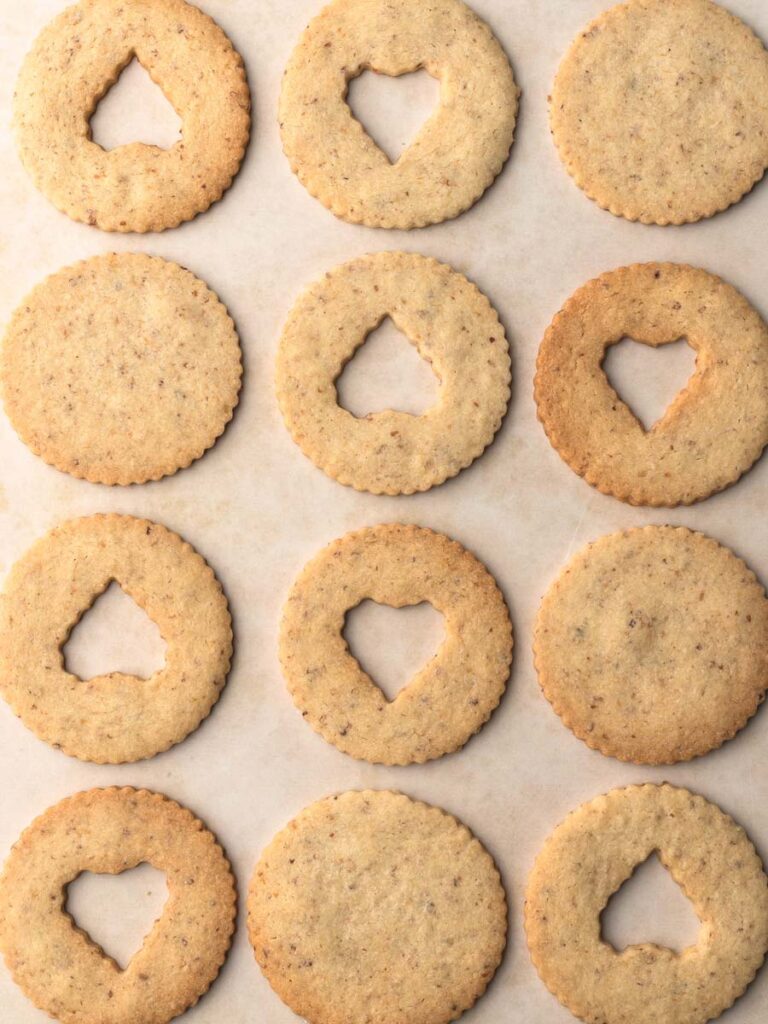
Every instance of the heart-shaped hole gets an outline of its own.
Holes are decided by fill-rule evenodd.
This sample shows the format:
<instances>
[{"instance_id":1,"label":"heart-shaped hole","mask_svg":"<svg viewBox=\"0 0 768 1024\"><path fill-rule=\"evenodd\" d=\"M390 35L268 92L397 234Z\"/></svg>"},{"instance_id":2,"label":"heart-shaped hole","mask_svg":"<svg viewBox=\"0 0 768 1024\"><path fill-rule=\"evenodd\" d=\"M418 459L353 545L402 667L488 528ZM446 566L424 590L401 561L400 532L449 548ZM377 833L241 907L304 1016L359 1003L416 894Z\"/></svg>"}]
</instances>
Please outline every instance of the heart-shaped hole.
<instances>
[{"instance_id":1,"label":"heart-shaped hole","mask_svg":"<svg viewBox=\"0 0 768 1024\"><path fill-rule=\"evenodd\" d=\"M422 69L395 77L366 70L349 82L346 100L354 117L360 122L368 134L387 157L391 164L395 164L421 127L437 106L440 98L440 82Z\"/></svg>"},{"instance_id":2,"label":"heart-shaped hole","mask_svg":"<svg viewBox=\"0 0 768 1024\"><path fill-rule=\"evenodd\" d=\"M182 121L158 85L157 86L135 57L124 69L116 82L102 98L92 116L90 123L92 141L105 150L110 150L132 142L139 142L165 149L171 148L181 137Z\"/></svg>"},{"instance_id":3,"label":"heart-shaped hole","mask_svg":"<svg viewBox=\"0 0 768 1024\"><path fill-rule=\"evenodd\" d=\"M696 944L701 923L692 904L656 854L652 853L648 859L637 867L631 876L611 898L601 916L601 938L620 953L629 946L650 943L678 952Z\"/></svg>"},{"instance_id":4,"label":"heart-shaped hole","mask_svg":"<svg viewBox=\"0 0 768 1024\"><path fill-rule=\"evenodd\" d=\"M387 409L400 411L413 415L420 415L436 402L438 395L439 381L430 364L420 356L416 348L398 329L390 318L386 317L357 350L336 381L336 386L339 405L359 418Z\"/></svg>"},{"instance_id":5,"label":"heart-shaped hole","mask_svg":"<svg viewBox=\"0 0 768 1024\"><path fill-rule=\"evenodd\" d=\"M445 624L443 615L427 602L403 608L394 608L366 599L347 613L343 635L353 655L364 670L380 689L388 702L392 702L414 676L437 651L445 636Z\"/></svg>"},{"instance_id":6,"label":"heart-shaped hole","mask_svg":"<svg viewBox=\"0 0 768 1024\"><path fill-rule=\"evenodd\" d=\"M686 387L696 368L695 352L684 338L656 347L637 342L630 338L624 338L609 348L603 362L603 369L612 387L630 409L647 433L662 417L677 394Z\"/></svg>"},{"instance_id":7,"label":"heart-shaped hole","mask_svg":"<svg viewBox=\"0 0 768 1024\"><path fill-rule=\"evenodd\" d=\"M122 970L126 968L156 921L160 917L168 895L165 874L144 863L117 875L82 872L67 888L65 908L77 924Z\"/></svg>"},{"instance_id":8,"label":"heart-shaped hole","mask_svg":"<svg viewBox=\"0 0 768 1024\"><path fill-rule=\"evenodd\" d=\"M63 649L64 665L67 671L84 681L116 671L146 680L163 668L165 663L166 645L157 626L124 590L114 580L86 612L73 629Z\"/></svg>"}]
</instances>

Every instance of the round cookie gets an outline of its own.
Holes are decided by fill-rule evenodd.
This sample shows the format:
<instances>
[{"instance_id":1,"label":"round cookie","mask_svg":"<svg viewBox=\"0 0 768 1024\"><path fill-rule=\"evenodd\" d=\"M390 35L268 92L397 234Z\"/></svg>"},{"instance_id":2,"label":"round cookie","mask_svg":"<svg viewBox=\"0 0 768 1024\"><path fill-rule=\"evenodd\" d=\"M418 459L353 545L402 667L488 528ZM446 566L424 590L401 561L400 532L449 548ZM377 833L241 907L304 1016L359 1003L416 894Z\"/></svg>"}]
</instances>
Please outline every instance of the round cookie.
<instances>
[{"instance_id":1,"label":"round cookie","mask_svg":"<svg viewBox=\"0 0 768 1024\"><path fill-rule=\"evenodd\" d=\"M286 68L278 107L283 148L293 170L307 190L342 220L374 227L408 229L436 223L455 217L473 205L500 172L513 141L519 94L507 56L487 25L460 0L388 0L334 0L308 25ZM441 82L441 102L400 158L393 164L354 117L346 101L348 83L366 69L394 77L422 68Z\"/></svg>"},{"instance_id":2,"label":"round cookie","mask_svg":"<svg viewBox=\"0 0 768 1024\"><path fill-rule=\"evenodd\" d=\"M383 252L354 259L331 270L296 301L283 331L276 363L276 391L286 425L303 452L329 476L358 490L390 494L421 492L456 475L484 451L501 425L510 398L510 356L504 330L487 298L469 280L446 265L419 255L396 252ZM390 409L359 418L339 406L335 382L364 340L388 316L432 367L440 383L438 400L420 416Z\"/></svg>"},{"instance_id":3,"label":"round cookie","mask_svg":"<svg viewBox=\"0 0 768 1024\"><path fill-rule=\"evenodd\" d=\"M250 130L250 96L242 60L223 31L206 15L183 0L82 0L53 19L40 34L21 67L14 98L14 123L19 154L34 183L57 208L72 218L109 231L130 232L162 231L192 218L223 196L241 165ZM97 104L135 56L164 93L182 120L182 138L169 149L136 142L107 151L92 141L89 121Z\"/></svg>"},{"instance_id":4,"label":"round cookie","mask_svg":"<svg viewBox=\"0 0 768 1024\"><path fill-rule=\"evenodd\" d=\"M444 1024L457 1018L482 995L501 961L506 940L507 914L505 892L491 856L466 827L444 811L391 791L346 792L309 805L278 834L263 853L251 880L248 899L248 929L256 958L268 981L284 1003L312 1024Z\"/></svg>"},{"instance_id":5,"label":"round cookie","mask_svg":"<svg viewBox=\"0 0 768 1024\"><path fill-rule=\"evenodd\" d=\"M238 336L225 307L203 282L177 264L138 253L100 255L62 269L36 286L16 311L5 334L0 359L0 372L5 409L19 437L48 463L77 477L104 484L131 484L155 480L186 467L214 444L231 418L238 400L242 371Z\"/></svg>"},{"instance_id":6,"label":"round cookie","mask_svg":"<svg viewBox=\"0 0 768 1024\"><path fill-rule=\"evenodd\" d=\"M92 789L63 800L38 817L14 845L0 877L0 946L14 979L36 1006L65 1024L164 1024L198 1001L214 981L227 954L234 929L236 895L234 879L228 861L212 833L187 810L160 794L130 788ZM169 894L163 912L124 971L73 921L65 908L67 886L83 871L117 874L146 862L165 873Z\"/></svg>"},{"instance_id":7,"label":"round cookie","mask_svg":"<svg viewBox=\"0 0 768 1024\"><path fill-rule=\"evenodd\" d=\"M18 717L39 737L68 754L91 762L116 764L148 758L185 738L209 714L226 681L232 650L231 618L220 584L203 558L177 535L155 523L123 515L95 515L65 522L34 544L10 570L0 602L0 691ZM167 646L164 666L147 680L115 671L83 681L65 670L62 649L73 627L97 597L115 580L156 624Z\"/></svg>"},{"instance_id":8,"label":"round cookie","mask_svg":"<svg viewBox=\"0 0 768 1024\"><path fill-rule=\"evenodd\" d=\"M551 93L550 110L551 131L563 163L580 188L601 207L630 220L663 225L695 221L710 216L738 201L763 175L768 162L768 56L761 41L738 18L710 0L630 0L606 10L579 35L560 64Z\"/></svg>"},{"instance_id":9,"label":"round cookie","mask_svg":"<svg viewBox=\"0 0 768 1024\"><path fill-rule=\"evenodd\" d=\"M534 391L539 417L551 443L568 465L599 490L634 505L669 506L693 503L732 484L758 460L768 440L768 327L740 292L708 272L685 265L651 263L620 268L594 279L576 291L552 320L539 349ZM684 388L661 417L647 432L610 385L602 367L606 349L626 336L654 348L684 337L696 353L696 371Z\"/></svg>"},{"instance_id":10,"label":"round cookie","mask_svg":"<svg viewBox=\"0 0 768 1024\"><path fill-rule=\"evenodd\" d=\"M283 610L279 646L281 665L293 700L312 728L340 750L362 760L392 765L422 763L459 749L483 726L500 701L508 679L513 647L512 631L504 598L486 567L458 543L432 531L411 525L386 524L353 532L333 542L308 563L295 582ZM432 659L389 701L352 655L342 633L347 612L366 599L400 609L427 601L445 617L446 638Z\"/></svg>"},{"instance_id":11,"label":"round cookie","mask_svg":"<svg viewBox=\"0 0 768 1024\"><path fill-rule=\"evenodd\" d=\"M715 805L685 790L665 784L618 788L579 807L552 833L538 855L528 882L525 905L525 927L531 958L546 986L570 1011L589 1024L701 1024L720 1015L744 992L762 963L768 946L768 882L761 862L745 831ZM697 943L680 953L652 944L631 945L619 953L601 938L600 917L610 898L654 851L692 903L702 923Z\"/></svg>"},{"instance_id":12,"label":"round cookie","mask_svg":"<svg viewBox=\"0 0 768 1024\"><path fill-rule=\"evenodd\" d=\"M649 526L604 536L574 556L542 600L534 631L534 657L543 693L566 725L591 748L625 761L646 764L671 764L704 754L731 738L757 710L768 686L768 598L754 575L732 552L702 534L678 527Z\"/></svg>"}]
</instances>

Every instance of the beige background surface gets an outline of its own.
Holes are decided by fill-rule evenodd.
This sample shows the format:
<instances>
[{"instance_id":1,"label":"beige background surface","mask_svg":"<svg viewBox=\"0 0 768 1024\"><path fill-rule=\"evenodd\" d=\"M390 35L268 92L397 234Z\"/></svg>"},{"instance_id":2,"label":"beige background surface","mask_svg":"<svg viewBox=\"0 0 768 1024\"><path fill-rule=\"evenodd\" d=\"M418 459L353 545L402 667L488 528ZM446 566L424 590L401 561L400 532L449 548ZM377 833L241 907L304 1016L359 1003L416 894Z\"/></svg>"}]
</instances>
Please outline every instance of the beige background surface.
<instances>
[{"instance_id":1,"label":"beige background surface","mask_svg":"<svg viewBox=\"0 0 768 1024\"><path fill-rule=\"evenodd\" d=\"M764 856L768 855L768 712L763 711L734 742L693 764L654 770L623 765L590 751L565 729L539 693L530 652L531 623L541 594L573 551L603 533L638 524L672 522L704 530L742 555L765 581L768 576L768 462L765 458L738 486L691 509L651 511L631 508L593 491L567 468L550 447L534 415L532 376L537 345L552 315L575 288L596 274L622 264L651 259L688 261L725 276L768 317L766 279L768 184L759 185L744 202L708 222L676 229L632 225L598 209L576 188L558 161L547 128L546 98L559 57L580 28L606 5L605 0L476 0L475 9L487 19L509 53L523 94L517 138L507 167L483 200L456 221L410 233L375 231L338 222L299 185L281 153L275 115L281 72L300 31L318 8L317 0L205 0L204 7L228 32L246 60L256 109L252 142L242 172L224 201L191 223L163 235L111 236L68 220L35 191L17 160L9 130L11 93L19 62L40 28L64 5L57 0L0 0L0 317L4 322L34 283L67 263L113 249L145 251L178 261L205 279L229 307L240 330L247 365L242 403L223 439L194 467L160 483L116 490L76 481L44 465L23 446L0 414L0 575L42 533L66 517L111 510L151 517L184 535L211 562L224 584L236 624L236 657L228 685L213 715L196 734L170 752L138 765L102 767L78 763L35 739L0 702L0 855L35 815L65 795L94 786L129 784L157 789L188 805L216 831L232 859L243 895L259 850L307 802L345 788L395 788L453 811L478 833L500 863L511 903L509 952L487 995L467 1017L475 1023L565 1024L571 1019L539 982L525 948L520 916L526 875L543 838L575 805L611 787L665 778L713 798L747 827ZM422 496L391 498L354 493L323 476L295 447L282 424L272 389L272 365L281 325L299 289L336 263L368 251L402 248L444 259L475 281L497 307L510 337L515 381L510 412L493 448L460 477ZM507 595L516 629L516 657L508 694L486 728L462 752L425 766L391 770L355 762L325 743L302 722L283 685L275 652L279 610L294 576L319 547L350 529L389 520L415 522L455 536L488 564ZM289 1024L295 1017L271 992L252 959L242 917L233 953L213 990L185 1019L191 1024ZM624 942L656 937L669 904L662 874L650 868L638 918L627 911ZM0 969L0 1017L11 1024L39 1024L43 1019ZM670 393L659 364L638 352L624 379L653 400ZM768 970L726 1017L728 1024L758 1024L768 1004ZM129 944L133 901L110 896L103 909L109 941ZM729 6L768 40L768 6L761 0L730 0ZM429 649L379 625L400 668ZM114 668L109 631L93 629L91 656ZM400 109L424 110L434 91L421 84ZM379 387L372 357L369 399L397 383L397 374ZM119 130L146 127L147 117L135 112ZM90 902L84 887L78 887L78 906Z\"/></svg>"}]
</instances>

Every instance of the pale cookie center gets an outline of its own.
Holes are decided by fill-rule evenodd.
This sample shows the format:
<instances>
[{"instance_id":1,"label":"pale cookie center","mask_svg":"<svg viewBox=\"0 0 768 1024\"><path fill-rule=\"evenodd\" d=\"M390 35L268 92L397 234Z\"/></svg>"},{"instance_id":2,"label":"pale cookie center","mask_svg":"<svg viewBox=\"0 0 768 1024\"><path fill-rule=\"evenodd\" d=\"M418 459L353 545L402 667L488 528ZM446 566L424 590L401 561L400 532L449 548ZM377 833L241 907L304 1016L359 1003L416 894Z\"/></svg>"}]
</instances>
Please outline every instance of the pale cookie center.
<instances>
[{"instance_id":1,"label":"pale cookie center","mask_svg":"<svg viewBox=\"0 0 768 1024\"><path fill-rule=\"evenodd\" d=\"M698 943L701 922L691 902L654 851L646 860L636 867L632 875L609 900L601 916L601 938L619 954L631 946L650 944L669 949L678 954Z\"/></svg>"},{"instance_id":2,"label":"pale cookie center","mask_svg":"<svg viewBox=\"0 0 768 1024\"><path fill-rule=\"evenodd\" d=\"M165 150L172 148L182 137L182 120L161 89L134 55L117 80L100 101L90 120L91 137L93 142L108 151L132 143L141 143L158 147Z\"/></svg>"},{"instance_id":3,"label":"pale cookie center","mask_svg":"<svg viewBox=\"0 0 768 1024\"><path fill-rule=\"evenodd\" d=\"M684 337L656 347L635 340L627 336L609 347L602 363L602 368L610 384L646 432L650 432L664 417L677 396L686 388L696 370L696 352Z\"/></svg>"},{"instance_id":4,"label":"pale cookie center","mask_svg":"<svg viewBox=\"0 0 768 1024\"><path fill-rule=\"evenodd\" d=\"M371 332L346 365L336 382L338 404L359 419L386 410L398 411L417 416L421 415L438 401L440 381L431 365L419 353L417 349L387 315L378 327Z\"/></svg>"},{"instance_id":5,"label":"pale cookie center","mask_svg":"<svg viewBox=\"0 0 768 1024\"><path fill-rule=\"evenodd\" d=\"M393 702L431 658L435 657L445 637L445 617L428 602L402 608L379 604L372 600L365 600L347 613L343 635L353 655L366 673L375 683L389 702Z\"/></svg>"},{"instance_id":6,"label":"pale cookie center","mask_svg":"<svg viewBox=\"0 0 768 1024\"><path fill-rule=\"evenodd\" d=\"M112 581L98 597L72 630L62 650L65 669L83 681L116 672L142 679L148 679L164 668L167 646L157 626L141 607L122 588L118 582Z\"/></svg>"},{"instance_id":7,"label":"pale cookie center","mask_svg":"<svg viewBox=\"0 0 768 1024\"><path fill-rule=\"evenodd\" d=\"M392 165L396 164L425 122L438 106L440 99L440 82L422 68L396 77L367 69L349 81L346 101L353 115L387 158Z\"/></svg>"},{"instance_id":8,"label":"pale cookie center","mask_svg":"<svg viewBox=\"0 0 768 1024\"><path fill-rule=\"evenodd\" d=\"M168 896L165 874L145 862L117 875L83 872L67 886L65 908L77 924L124 972L161 915Z\"/></svg>"}]
</instances>

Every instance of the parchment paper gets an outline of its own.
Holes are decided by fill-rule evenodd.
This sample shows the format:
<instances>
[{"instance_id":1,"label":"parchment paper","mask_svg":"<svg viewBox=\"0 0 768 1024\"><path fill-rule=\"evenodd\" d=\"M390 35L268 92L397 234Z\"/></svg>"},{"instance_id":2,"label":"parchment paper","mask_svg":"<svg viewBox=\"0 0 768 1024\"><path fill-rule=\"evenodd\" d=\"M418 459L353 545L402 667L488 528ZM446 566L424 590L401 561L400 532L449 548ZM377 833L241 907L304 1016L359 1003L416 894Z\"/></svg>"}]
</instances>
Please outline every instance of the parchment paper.
<instances>
[{"instance_id":1,"label":"parchment paper","mask_svg":"<svg viewBox=\"0 0 768 1024\"><path fill-rule=\"evenodd\" d=\"M77 762L39 741L0 703L0 855L35 816L64 796L89 787L130 784L159 790L191 807L220 836L236 871L242 896L261 848L304 804L346 788L395 788L453 811L477 833L500 864L510 899L510 942L505 960L486 996L465 1018L475 1024L566 1024L573 1019L544 988L530 963L521 928L526 873L547 833L577 804L617 785L664 778L712 798L745 826L765 858L768 853L768 713L764 709L734 742L691 764L659 769L626 766L589 750L564 727L539 692L531 657L531 626L540 596L568 557L589 540L625 526L667 522L701 529L731 547L765 580L768 575L768 461L764 458L739 485L690 509L645 511L600 495L573 474L550 447L535 417L531 375L545 325L572 291L596 274L623 264L653 259L687 262L710 269L736 285L767 317L768 185L759 185L741 204L707 222L675 229L633 225L600 210L577 189L559 162L548 133L546 98L559 58L580 28L607 5L607 0L474 0L509 53L523 95L517 136L508 165L482 201L456 221L409 233L376 231L338 221L302 189L282 155L275 119L281 72L302 28L319 9L320 0L205 0L203 7L223 26L245 58L253 92L255 125L244 169L223 201L188 225L160 235L115 236L72 222L36 192L17 159L9 131L11 97L19 62L40 29L64 5L58 0L0 0L0 319L5 321L33 284L67 264L103 251L140 250L176 260L204 278L228 306L239 328L245 355L245 388L234 421L214 449L193 467L154 485L112 489L77 481L46 466L21 444L0 414L0 574L50 527L71 516L111 510L152 518L179 532L209 560L222 580L232 606L237 652L227 687L211 718L181 746L141 764L106 768ZM272 388L273 360L281 326L299 290L329 268L356 255L381 249L413 250L445 260L474 280L497 307L511 340L515 388L508 416L493 447L461 476L421 496L393 498L359 494L328 479L301 454L283 426ZM454 536L486 562L507 594L516 632L516 655L508 692L489 724L461 752L424 766L390 769L355 762L316 736L293 707L281 677L275 649L280 608L293 578L318 548L352 528L393 520L420 523ZM183 1019L191 1024L291 1024L295 1017L272 992L253 961L241 915L234 949L211 993ZM40 1024L44 1019L0 968L0 1019L11 1024ZM723 1019L730 1024L760 1024L768 1003L768 971L763 971L748 993ZM646 921L625 921L630 941L644 940L667 903L654 872L647 872ZM768 41L768 6L761 0L729 0L729 6ZM649 369L648 394L665 382ZM407 663L409 650L394 648L390 659Z\"/></svg>"}]
</instances>

